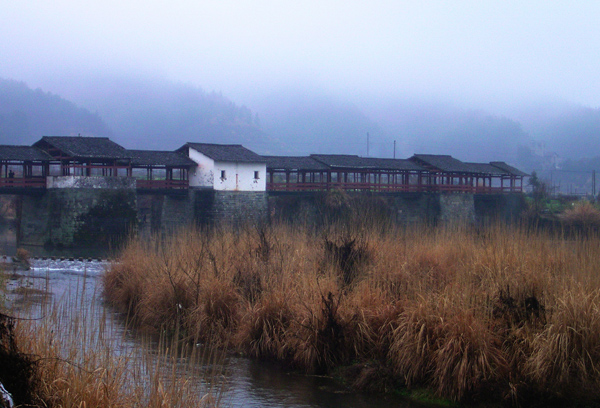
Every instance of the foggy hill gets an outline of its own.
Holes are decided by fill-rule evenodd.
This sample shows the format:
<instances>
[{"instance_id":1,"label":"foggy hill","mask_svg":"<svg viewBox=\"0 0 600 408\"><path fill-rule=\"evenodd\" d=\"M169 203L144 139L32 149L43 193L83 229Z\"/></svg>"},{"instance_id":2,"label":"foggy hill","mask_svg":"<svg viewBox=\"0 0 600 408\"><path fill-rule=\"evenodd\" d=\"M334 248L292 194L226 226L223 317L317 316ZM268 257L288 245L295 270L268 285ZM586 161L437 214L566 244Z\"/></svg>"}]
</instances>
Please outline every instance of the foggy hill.
<instances>
[{"instance_id":1,"label":"foggy hill","mask_svg":"<svg viewBox=\"0 0 600 408\"><path fill-rule=\"evenodd\" d=\"M563 158L574 160L593 157L600 155L600 109L596 109L579 105L562 103L541 105L526 108L519 115L519 119L535 139L541 143L540 149L555 152Z\"/></svg>"},{"instance_id":2,"label":"foggy hill","mask_svg":"<svg viewBox=\"0 0 600 408\"><path fill-rule=\"evenodd\" d=\"M531 138L517 121L483 111L464 109L447 104L431 102L427 103L408 100L383 101L378 109L369 109L372 115L393 138L397 140L404 156L409 156L415 153L448 154L465 161L485 162L499 160L515 163L519 146L530 142Z\"/></svg>"},{"instance_id":3,"label":"foggy hill","mask_svg":"<svg viewBox=\"0 0 600 408\"><path fill-rule=\"evenodd\" d=\"M38 140L45 135L75 135L79 134L91 136L103 136L108 137L112 136L111 131L98 114L92 113L57 95L45 92L40 89L32 90L23 82L14 81L0 78L0 144L31 144Z\"/></svg>"},{"instance_id":4,"label":"foggy hill","mask_svg":"<svg viewBox=\"0 0 600 408\"><path fill-rule=\"evenodd\" d=\"M385 152L382 143L385 139L385 134L379 125L368 117L356 106L348 102L315 93L302 94L290 92L286 93L272 94L255 102L259 108L262 126L264 131L285 142L285 154L304 155L313 153L330 154L354 154L362 156L367 156L367 133L369 133L369 156L384 156L392 154L391 147L389 151Z\"/></svg>"},{"instance_id":5,"label":"foggy hill","mask_svg":"<svg viewBox=\"0 0 600 408\"><path fill-rule=\"evenodd\" d=\"M441 103L424 103L413 100L395 101L364 101L361 106L339 99L324 96L317 93L296 94L292 92L272 95L257 102L264 130L290 145L296 154L319 153L335 153L367 155L367 133L369 133L369 156L394 157L394 141L396 141L396 157L406 158L415 153L450 154L462 160L485 162L499 160L516 163L520 146L531 144L531 138L517 121L482 111L468 110Z\"/></svg>"},{"instance_id":6,"label":"foggy hill","mask_svg":"<svg viewBox=\"0 0 600 408\"><path fill-rule=\"evenodd\" d=\"M239 106L220 93L206 92L200 88L188 84L176 83L165 80L104 77L81 83L77 92L73 97L84 106L96 109L113 130L117 142L129 148L174 150L187 142L197 142L231 144L241 144L252 150L265 154L274 152L282 149L279 142L271 138L261 130L259 117L245 106Z\"/></svg>"},{"instance_id":7,"label":"foggy hill","mask_svg":"<svg viewBox=\"0 0 600 408\"><path fill-rule=\"evenodd\" d=\"M105 77L74 81L64 87L65 94L78 105L52 93L31 89L23 82L0 79L0 143L31 144L44 135L81 135L107 136L129 148L158 149L176 149L186 142L232 143L241 144L261 154L291 154L330 153L367 155L367 132L369 136L369 156L392 157L396 140L396 157L405 158L415 153L450 154L461 160L482 162L501 160L514 164L526 171L544 170L554 165L546 156L551 152L563 159L570 159L573 167L578 159L598 156L600 151L600 110L565 104L538 104L533 107L518 109L510 118L479 110L470 110L449 104L402 99L392 100L362 100L357 104L346 99L308 90L302 92L286 90L252 98L252 109L231 100L220 93L207 92L196 86L162 80L119 77Z\"/></svg>"}]
</instances>

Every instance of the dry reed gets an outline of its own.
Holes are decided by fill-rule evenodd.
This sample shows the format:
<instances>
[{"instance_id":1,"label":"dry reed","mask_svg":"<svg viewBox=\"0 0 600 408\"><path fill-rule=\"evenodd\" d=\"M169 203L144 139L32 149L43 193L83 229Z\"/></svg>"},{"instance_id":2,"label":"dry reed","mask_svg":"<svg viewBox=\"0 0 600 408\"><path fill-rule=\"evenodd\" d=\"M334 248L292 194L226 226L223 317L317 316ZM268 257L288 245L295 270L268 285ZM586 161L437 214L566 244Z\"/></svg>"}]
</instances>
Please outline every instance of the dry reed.
<instances>
[{"instance_id":1,"label":"dry reed","mask_svg":"<svg viewBox=\"0 0 600 408\"><path fill-rule=\"evenodd\" d=\"M31 320L26 313L16 324L15 337L21 351L33 359L35 375L35 388L30 390L35 406L50 407L214 407L220 404L221 373L223 354L211 348L182 347L176 342L161 337L157 343L149 337L139 337L132 339L114 319L109 317L106 310L82 288L72 296L70 292L53 305L42 305L41 318ZM212 365L216 368L208 372L198 372L201 363ZM187 365L182 365L181 361L187 361Z\"/></svg>"},{"instance_id":2,"label":"dry reed","mask_svg":"<svg viewBox=\"0 0 600 408\"><path fill-rule=\"evenodd\" d=\"M183 335L227 345L255 357L275 359L310 372L328 372L352 364L366 369L355 374L354 384L371 389L366 382L378 382L373 367L391 383L410 388L426 386L442 397L460 401L495 397L510 403L524 401L529 395L542 394L549 400L566 396L597 401L600 396L600 314L598 262L600 251L600 238L596 235L577 236L535 231L522 227L496 225L482 230L459 226L440 228L417 226L394 230L390 228L365 228L363 223L353 228L314 230L286 225L206 232L186 229L164 239L132 240L104 277L106 298L144 327L161 330L181 323Z\"/></svg>"}]
</instances>

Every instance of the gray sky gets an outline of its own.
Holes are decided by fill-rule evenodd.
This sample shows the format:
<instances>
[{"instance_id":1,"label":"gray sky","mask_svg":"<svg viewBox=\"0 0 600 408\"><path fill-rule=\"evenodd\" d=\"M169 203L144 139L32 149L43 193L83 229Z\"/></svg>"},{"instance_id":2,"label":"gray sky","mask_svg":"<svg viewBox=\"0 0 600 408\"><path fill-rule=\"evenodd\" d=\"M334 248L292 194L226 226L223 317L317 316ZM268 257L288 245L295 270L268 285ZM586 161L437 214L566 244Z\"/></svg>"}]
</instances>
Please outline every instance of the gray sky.
<instances>
[{"instance_id":1,"label":"gray sky","mask_svg":"<svg viewBox=\"0 0 600 408\"><path fill-rule=\"evenodd\" d=\"M192 83L205 89L221 91L238 103L247 103L258 95L289 87L309 87L353 98L410 95L426 98L439 98L468 104L520 103L524 100L557 99L594 107L600 107L600 1L483 1L421 1L247 0L162 1L152 0L53 1L0 0L0 76L25 81L31 86L58 93L75 77L93 73L141 74Z\"/></svg>"}]
</instances>

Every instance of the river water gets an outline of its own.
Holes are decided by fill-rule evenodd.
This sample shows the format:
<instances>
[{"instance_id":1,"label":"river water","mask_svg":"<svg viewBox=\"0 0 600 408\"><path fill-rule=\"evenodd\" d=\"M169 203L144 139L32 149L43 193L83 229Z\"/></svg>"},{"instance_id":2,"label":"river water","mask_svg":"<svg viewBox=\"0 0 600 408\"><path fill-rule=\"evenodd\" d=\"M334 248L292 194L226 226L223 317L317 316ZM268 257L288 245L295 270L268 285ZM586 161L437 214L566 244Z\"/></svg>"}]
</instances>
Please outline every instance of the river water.
<instances>
[{"instance_id":1,"label":"river water","mask_svg":"<svg viewBox=\"0 0 600 408\"><path fill-rule=\"evenodd\" d=\"M289 371L274 363L267 363L241 357L229 357L225 359L222 375L224 386L221 398L222 406L274 408L283 407L324 408L351 407L358 408L389 407L414 408L428 406L391 395L378 395L350 392L327 377L308 376ZM31 270L19 273L8 281L9 298L14 312L30 313L31 317L37 317L35 313L43 314L44 307L54 302L73 301L73 296L83 296L75 300L83 307L87 307L94 311L94 319L108 319L114 335L124 339L124 349L137 347L136 334L126 329L116 314L103 304L101 295L100 276L109 263L98 261L33 260ZM26 302L19 288L29 288Z\"/></svg>"}]
</instances>

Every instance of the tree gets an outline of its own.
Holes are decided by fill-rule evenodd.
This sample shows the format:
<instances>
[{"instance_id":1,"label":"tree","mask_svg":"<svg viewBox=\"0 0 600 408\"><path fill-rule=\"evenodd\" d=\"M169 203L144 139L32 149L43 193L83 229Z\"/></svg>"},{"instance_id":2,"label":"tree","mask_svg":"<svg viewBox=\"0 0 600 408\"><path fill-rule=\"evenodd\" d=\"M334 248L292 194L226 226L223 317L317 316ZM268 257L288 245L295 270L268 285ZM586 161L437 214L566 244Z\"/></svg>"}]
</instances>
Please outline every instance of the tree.
<instances>
[{"instance_id":1,"label":"tree","mask_svg":"<svg viewBox=\"0 0 600 408\"><path fill-rule=\"evenodd\" d=\"M547 200L549 196L549 190L547 182L540 179L535 171L533 171L529 180L529 184L532 189L533 208L536 213L540 213L544 208Z\"/></svg>"}]
</instances>

